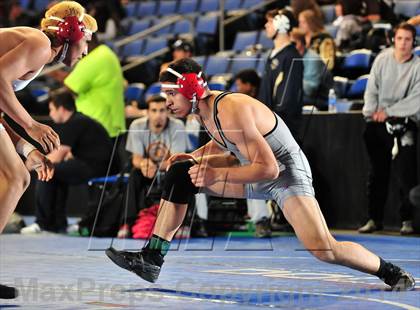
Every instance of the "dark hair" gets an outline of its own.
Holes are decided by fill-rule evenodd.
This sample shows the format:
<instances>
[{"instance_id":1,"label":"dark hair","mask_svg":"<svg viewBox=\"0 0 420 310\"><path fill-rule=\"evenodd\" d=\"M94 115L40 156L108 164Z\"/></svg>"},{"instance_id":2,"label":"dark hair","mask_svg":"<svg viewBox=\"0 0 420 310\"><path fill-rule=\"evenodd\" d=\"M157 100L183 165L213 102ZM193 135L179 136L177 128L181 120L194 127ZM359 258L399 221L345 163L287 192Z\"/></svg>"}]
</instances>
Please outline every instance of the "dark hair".
<instances>
[{"instance_id":1,"label":"dark hair","mask_svg":"<svg viewBox=\"0 0 420 310\"><path fill-rule=\"evenodd\" d=\"M171 63L170 63L168 67L172 69L181 74L188 73L194 73L199 74L202 70L201 66L191 58L184 58ZM165 70L160 73L159 80L161 82L165 82L176 83L176 82L178 78L175 75ZM207 80L203 72L202 77L205 80Z\"/></svg>"},{"instance_id":2,"label":"dark hair","mask_svg":"<svg viewBox=\"0 0 420 310\"><path fill-rule=\"evenodd\" d=\"M268 18L273 18L278 15L282 15L286 16L289 20L290 25L289 27L288 34L293 28L298 27L298 23L294 15L290 10L285 9L277 10L279 9L275 9L273 10L267 11L265 16L268 20Z\"/></svg>"},{"instance_id":3,"label":"dark hair","mask_svg":"<svg viewBox=\"0 0 420 310\"><path fill-rule=\"evenodd\" d=\"M416 38L416 28L412 25L406 22L402 22L395 27L393 31L394 33L394 38L398 30L402 29L408 31L410 31L412 33L413 41L414 42Z\"/></svg>"},{"instance_id":4,"label":"dark hair","mask_svg":"<svg viewBox=\"0 0 420 310\"><path fill-rule=\"evenodd\" d=\"M146 104L149 109L149 107L151 102L155 102L159 103L162 102L166 102L166 99L160 95L154 95L150 96L146 101Z\"/></svg>"},{"instance_id":5,"label":"dark hair","mask_svg":"<svg viewBox=\"0 0 420 310\"><path fill-rule=\"evenodd\" d=\"M256 71L252 69L246 69L241 71L235 76L235 80L238 79L242 81L244 83L249 83L253 86L258 90L260 83L261 80Z\"/></svg>"},{"instance_id":6,"label":"dark hair","mask_svg":"<svg viewBox=\"0 0 420 310\"><path fill-rule=\"evenodd\" d=\"M360 15L360 10L361 12L362 8L360 4L361 3L360 1L350 0L337 0L336 3L337 5L341 5L342 7L343 12L343 16L352 14L353 15Z\"/></svg>"},{"instance_id":7,"label":"dark hair","mask_svg":"<svg viewBox=\"0 0 420 310\"><path fill-rule=\"evenodd\" d=\"M76 109L74 97L70 91L61 89L61 90L52 91L50 94L50 100L55 107L56 108L62 107L66 110L74 112Z\"/></svg>"},{"instance_id":8,"label":"dark hair","mask_svg":"<svg viewBox=\"0 0 420 310\"><path fill-rule=\"evenodd\" d=\"M302 30L298 28L294 28L291 32L292 41L294 40L299 41L304 47L306 44L305 38L305 34Z\"/></svg>"}]
</instances>

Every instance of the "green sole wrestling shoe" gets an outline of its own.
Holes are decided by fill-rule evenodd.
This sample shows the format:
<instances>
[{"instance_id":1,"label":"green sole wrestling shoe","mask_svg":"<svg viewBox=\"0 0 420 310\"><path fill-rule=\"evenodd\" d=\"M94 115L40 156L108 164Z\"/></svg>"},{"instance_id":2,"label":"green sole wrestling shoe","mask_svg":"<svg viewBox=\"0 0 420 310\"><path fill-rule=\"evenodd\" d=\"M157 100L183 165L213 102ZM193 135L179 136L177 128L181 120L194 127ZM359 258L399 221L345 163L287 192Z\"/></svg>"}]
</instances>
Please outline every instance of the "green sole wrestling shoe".
<instances>
[{"instance_id":1,"label":"green sole wrestling shoe","mask_svg":"<svg viewBox=\"0 0 420 310\"><path fill-rule=\"evenodd\" d=\"M19 294L18 295L18 291L16 288L3 285L0 284L0 299L12 299L16 298Z\"/></svg>"},{"instance_id":2,"label":"green sole wrestling shoe","mask_svg":"<svg viewBox=\"0 0 420 310\"><path fill-rule=\"evenodd\" d=\"M135 252L119 251L111 247L106 250L106 255L117 265L122 268L134 273L143 279L149 282L153 283L157 281L161 268L161 267L155 264L146 261L143 252Z\"/></svg>"},{"instance_id":3,"label":"green sole wrestling shoe","mask_svg":"<svg viewBox=\"0 0 420 310\"><path fill-rule=\"evenodd\" d=\"M391 283L385 283L391 286L391 290L394 291L409 291L414 289L415 287L415 280L412 275L407 272L403 270L400 270L399 277L396 278L395 282Z\"/></svg>"}]
</instances>

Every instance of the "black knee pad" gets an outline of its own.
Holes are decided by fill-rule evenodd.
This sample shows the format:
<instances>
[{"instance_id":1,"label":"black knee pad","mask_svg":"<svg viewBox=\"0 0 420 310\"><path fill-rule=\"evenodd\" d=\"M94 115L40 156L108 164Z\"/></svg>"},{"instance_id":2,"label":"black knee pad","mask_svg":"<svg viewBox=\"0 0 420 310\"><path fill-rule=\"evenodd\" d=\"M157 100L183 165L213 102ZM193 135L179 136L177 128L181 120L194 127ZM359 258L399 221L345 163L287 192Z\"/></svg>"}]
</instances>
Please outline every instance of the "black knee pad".
<instances>
[{"instance_id":1,"label":"black knee pad","mask_svg":"<svg viewBox=\"0 0 420 310\"><path fill-rule=\"evenodd\" d=\"M198 188L192 183L188 170L195 164L191 161L188 160L186 161L177 162L171 165L165 176L165 179L163 187L162 198L167 201L180 204L184 204L189 203L191 199L194 194L198 193Z\"/></svg>"}]
</instances>

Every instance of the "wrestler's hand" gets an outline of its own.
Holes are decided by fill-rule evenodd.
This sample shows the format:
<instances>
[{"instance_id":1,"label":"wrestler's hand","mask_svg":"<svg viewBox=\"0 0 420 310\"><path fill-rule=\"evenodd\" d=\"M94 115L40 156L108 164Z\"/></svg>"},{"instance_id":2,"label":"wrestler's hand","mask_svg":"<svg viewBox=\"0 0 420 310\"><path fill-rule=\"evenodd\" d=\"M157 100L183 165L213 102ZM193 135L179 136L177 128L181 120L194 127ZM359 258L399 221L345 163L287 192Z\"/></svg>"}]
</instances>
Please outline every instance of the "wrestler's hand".
<instances>
[{"instance_id":1,"label":"wrestler's hand","mask_svg":"<svg viewBox=\"0 0 420 310\"><path fill-rule=\"evenodd\" d=\"M191 178L192 183L196 186L199 187L207 187L219 181L220 175L221 174L217 171L222 169L220 169L211 167L209 164L205 165L201 164L196 164L190 168L188 172Z\"/></svg>"},{"instance_id":2,"label":"wrestler's hand","mask_svg":"<svg viewBox=\"0 0 420 310\"><path fill-rule=\"evenodd\" d=\"M41 181L48 181L53 177L54 173L54 167L50 160L40 152L37 150L33 150L33 151L29 153L25 163L25 165L29 171L31 171L35 170L36 171L38 175L38 179Z\"/></svg>"},{"instance_id":3,"label":"wrestler's hand","mask_svg":"<svg viewBox=\"0 0 420 310\"><path fill-rule=\"evenodd\" d=\"M176 162L181 161L188 160L192 160L196 162L196 159L191 154L185 153L178 153L169 157L169 158L167 161L168 166L167 167L167 171L171 165Z\"/></svg>"},{"instance_id":4,"label":"wrestler's hand","mask_svg":"<svg viewBox=\"0 0 420 310\"><path fill-rule=\"evenodd\" d=\"M40 144L45 152L49 153L55 149L59 149L58 148L60 144L60 140L58 134L54 132L54 130L49 126L42 124L38 122L34 121L34 122L30 128L26 128L26 131L30 137L31 137Z\"/></svg>"}]
</instances>

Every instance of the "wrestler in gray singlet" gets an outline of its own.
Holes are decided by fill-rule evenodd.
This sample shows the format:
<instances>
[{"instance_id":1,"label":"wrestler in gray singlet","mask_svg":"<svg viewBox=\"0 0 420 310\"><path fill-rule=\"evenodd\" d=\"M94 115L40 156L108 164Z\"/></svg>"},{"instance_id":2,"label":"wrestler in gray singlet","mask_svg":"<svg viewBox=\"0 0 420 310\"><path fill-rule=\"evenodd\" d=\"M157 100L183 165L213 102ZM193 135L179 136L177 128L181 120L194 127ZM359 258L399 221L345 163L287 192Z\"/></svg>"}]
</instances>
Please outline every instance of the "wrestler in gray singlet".
<instances>
[{"instance_id":1,"label":"wrestler in gray singlet","mask_svg":"<svg viewBox=\"0 0 420 310\"><path fill-rule=\"evenodd\" d=\"M274 180L266 181L250 184L245 184L246 198L251 199L274 199L282 209L285 199L291 196L314 196L314 190L312 184L312 176L309 164L304 154L281 118L273 112L276 119L276 126L269 132L263 136L270 147L277 161L280 171L279 177ZM239 160L242 166L250 163L240 152L234 143L230 142L224 134L217 116L218 112L217 106L221 99L231 92L223 92L216 97L214 101L214 121L222 141L218 141L206 130L211 138L223 149L233 153Z\"/></svg>"}]
</instances>

